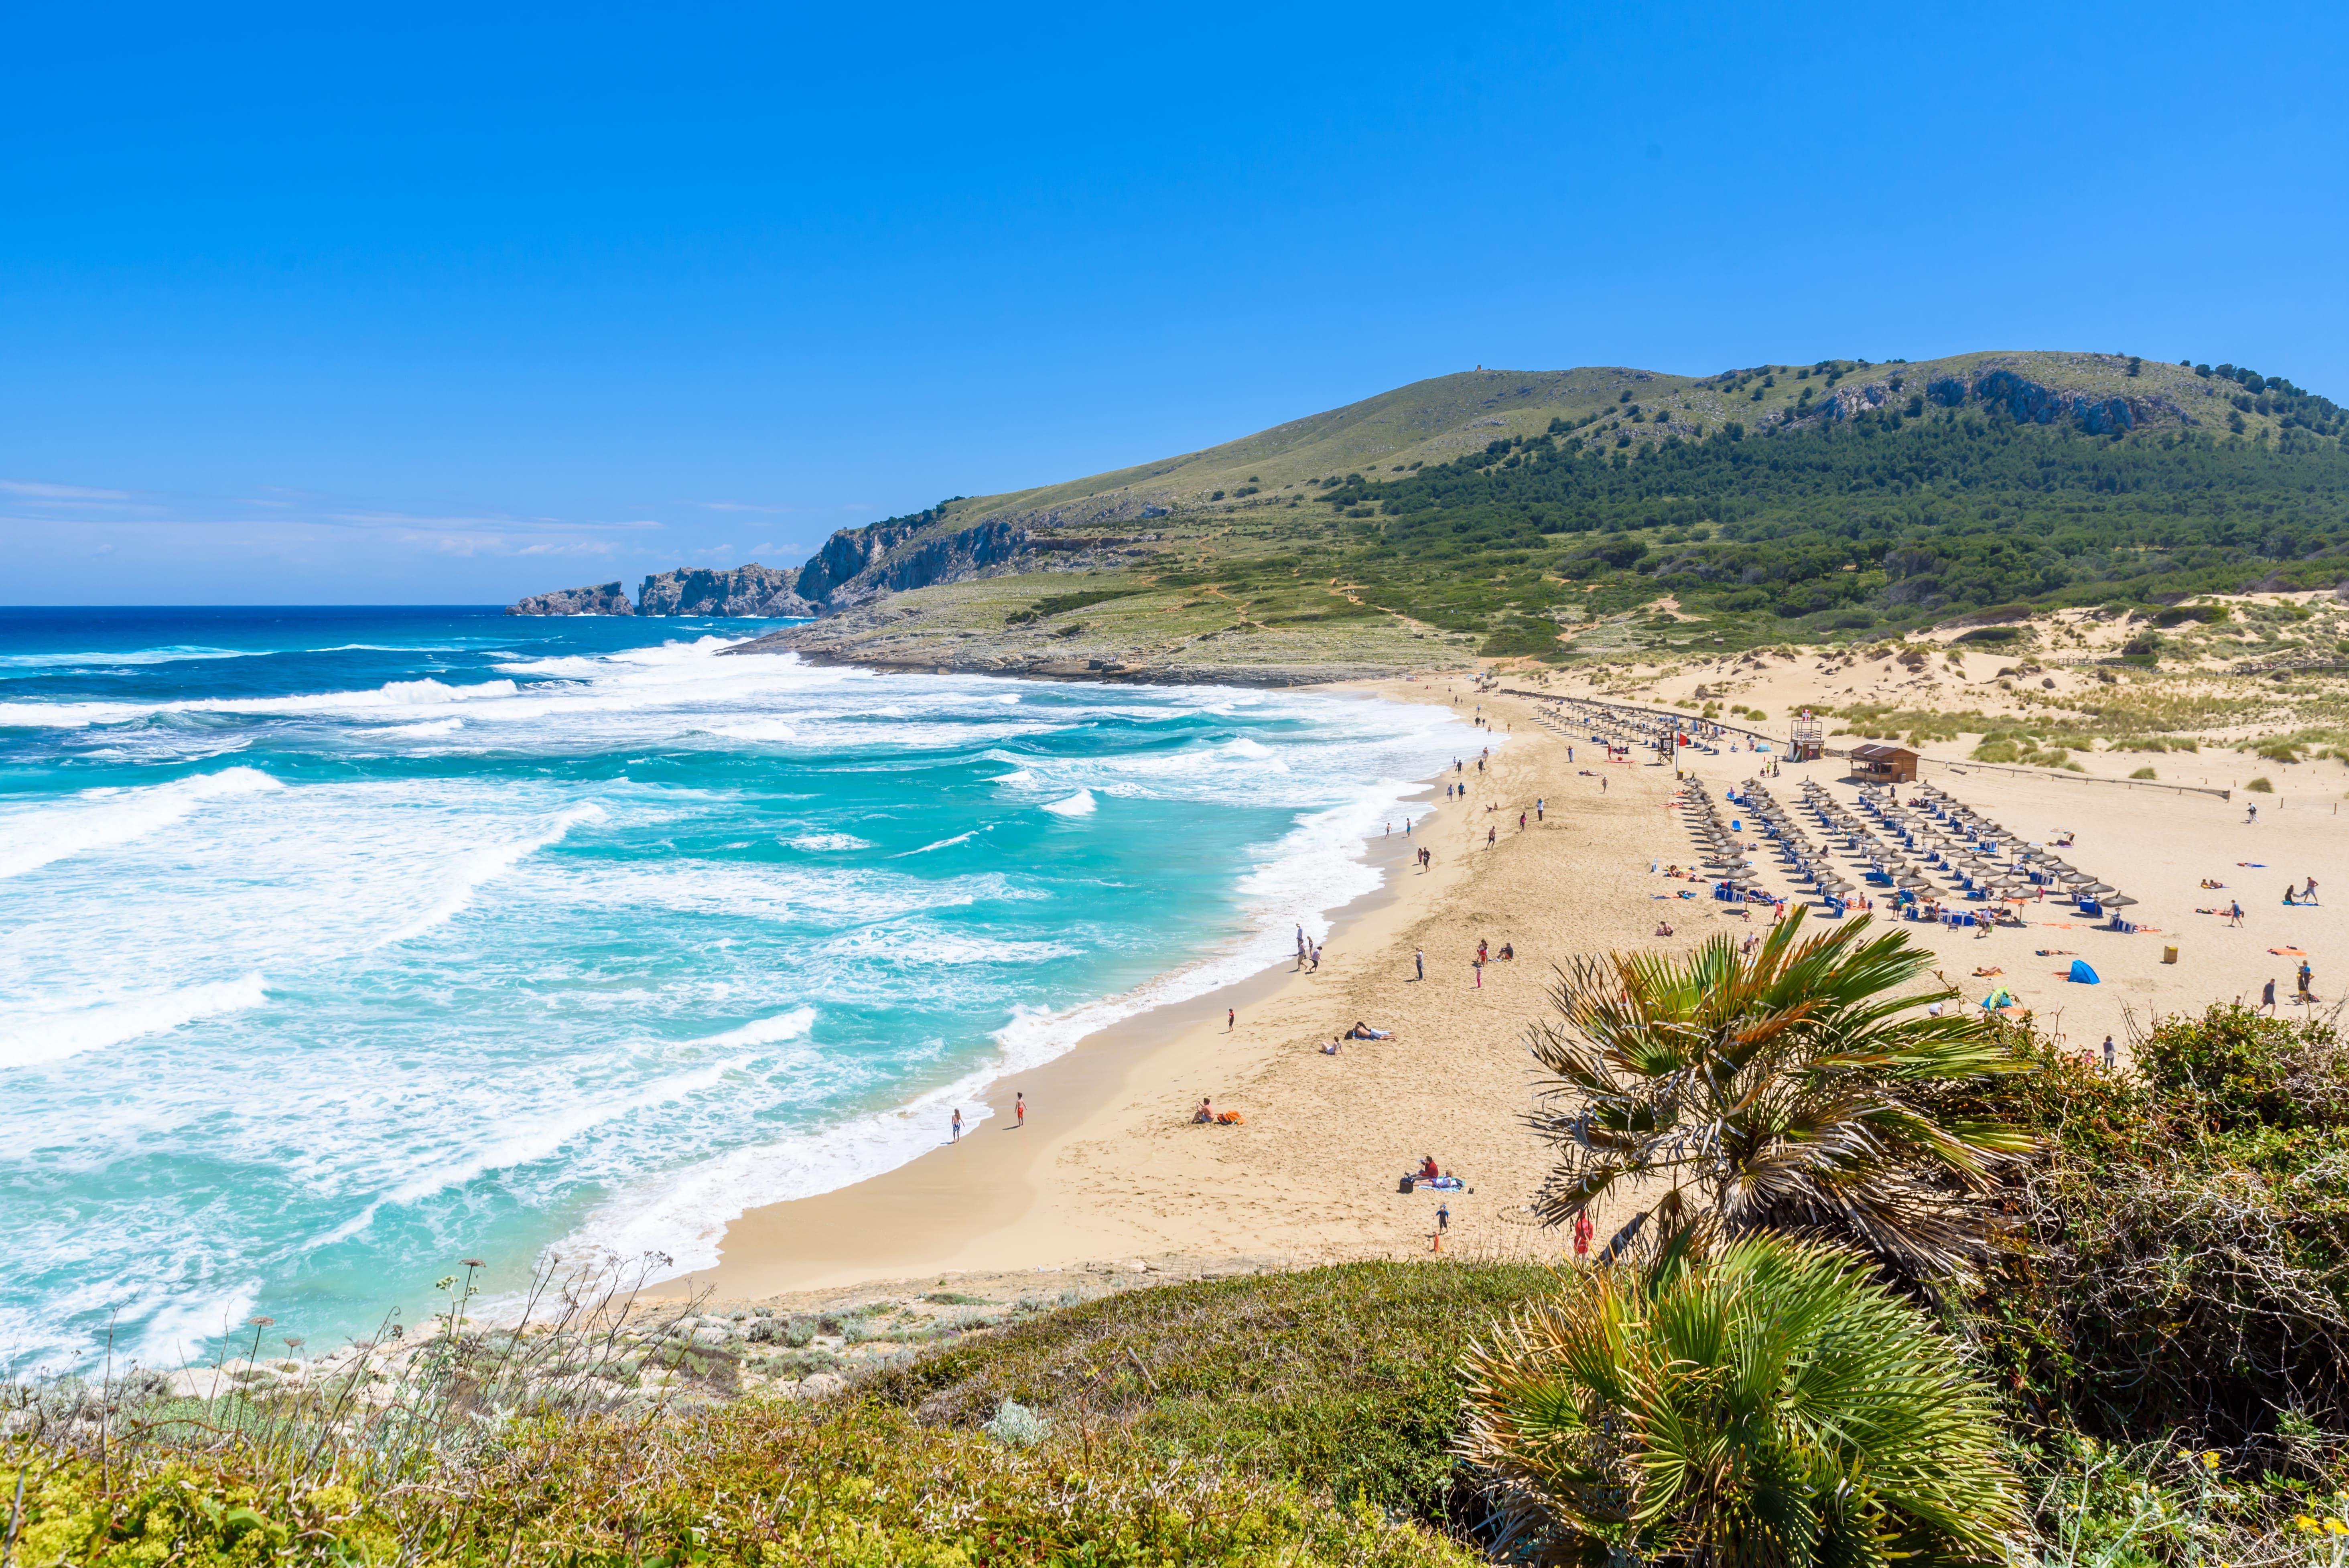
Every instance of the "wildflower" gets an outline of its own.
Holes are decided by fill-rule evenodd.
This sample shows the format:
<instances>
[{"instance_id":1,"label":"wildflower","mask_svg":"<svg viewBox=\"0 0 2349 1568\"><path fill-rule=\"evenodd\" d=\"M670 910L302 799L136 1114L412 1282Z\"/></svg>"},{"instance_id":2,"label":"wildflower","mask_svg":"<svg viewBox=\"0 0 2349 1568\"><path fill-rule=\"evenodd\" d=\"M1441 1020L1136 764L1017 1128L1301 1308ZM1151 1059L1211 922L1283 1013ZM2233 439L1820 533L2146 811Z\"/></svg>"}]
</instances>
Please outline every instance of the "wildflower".
<instances>
[{"instance_id":1,"label":"wildflower","mask_svg":"<svg viewBox=\"0 0 2349 1568\"><path fill-rule=\"evenodd\" d=\"M2292 1522L2294 1528L2306 1532L2314 1532L2317 1528L2316 1521L2311 1516L2304 1514L2294 1515Z\"/></svg>"},{"instance_id":2,"label":"wildflower","mask_svg":"<svg viewBox=\"0 0 2349 1568\"><path fill-rule=\"evenodd\" d=\"M2202 1464L2206 1470L2214 1471L2220 1467L2220 1456L2216 1450L2203 1452L2201 1456Z\"/></svg>"},{"instance_id":3,"label":"wildflower","mask_svg":"<svg viewBox=\"0 0 2349 1568\"><path fill-rule=\"evenodd\" d=\"M2349 1523L2335 1518L2328 1518L2323 1522L2324 1531L2329 1534L2341 1535L2349 1535Z\"/></svg>"}]
</instances>

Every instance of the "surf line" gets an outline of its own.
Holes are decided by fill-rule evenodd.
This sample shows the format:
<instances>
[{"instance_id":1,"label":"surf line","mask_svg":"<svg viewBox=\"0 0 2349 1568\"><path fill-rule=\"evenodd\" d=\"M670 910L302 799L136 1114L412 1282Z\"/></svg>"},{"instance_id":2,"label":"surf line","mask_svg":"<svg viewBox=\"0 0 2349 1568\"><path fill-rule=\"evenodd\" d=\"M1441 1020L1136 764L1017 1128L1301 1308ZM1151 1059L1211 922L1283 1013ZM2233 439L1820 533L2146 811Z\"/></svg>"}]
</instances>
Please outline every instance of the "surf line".
<instances>
[{"instance_id":1,"label":"surf line","mask_svg":"<svg viewBox=\"0 0 2349 1568\"><path fill-rule=\"evenodd\" d=\"M961 834L928 844L913 851L903 851L887 858L905 858L968 841L980 833L992 830L994 823L988 823Z\"/></svg>"}]
</instances>

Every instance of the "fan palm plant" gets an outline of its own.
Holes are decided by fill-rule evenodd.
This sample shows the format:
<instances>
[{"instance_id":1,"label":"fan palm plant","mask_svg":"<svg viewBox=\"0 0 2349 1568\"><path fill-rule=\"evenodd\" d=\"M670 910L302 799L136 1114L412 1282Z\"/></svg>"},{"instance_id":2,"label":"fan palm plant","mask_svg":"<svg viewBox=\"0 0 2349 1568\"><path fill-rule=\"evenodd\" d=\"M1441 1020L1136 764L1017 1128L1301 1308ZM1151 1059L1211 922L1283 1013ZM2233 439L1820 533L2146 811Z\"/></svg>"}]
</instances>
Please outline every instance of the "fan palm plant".
<instances>
[{"instance_id":1,"label":"fan palm plant","mask_svg":"<svg viewBox=\"0 0 2349 1568\"><path fill-rule=\"evenodd\" d=\"M1619 1253L1653 1222L1653 1243L1692 1227L1723 1241L1757 1231L1818 1233L1859 1244L1900 1272L1926 1280L1959 1271L1981 1246L1982 1212L1974 1199L1995 1165L2031 1148L2029 1136L1999 1122L1940 1114L1933 1098L1968 1079L2030 1069L1999 1023L1967 1008L1928 1008L1957 997L1953 990L1897 995L1930 967L1931 954L1896 931L1871 937L1865 918L1824 934L1805 935L1799 911L1747 956L1724 934L1685 955L1624 954L1582 959L1552 992L1558 1016L1533 1026L1533 1053L1550 1073L1531 1124L1559 1153L1535 1208L1547 1223L1564 1223L1623 1183L1643 1202L1609 1248Z\"/></svg>"},{"instance_id":2,"label":"fan palm plant","mask_svg":"<svg viewBox=\"0 0 2349 1568\"><path fill-rule=\"evenodd\" d=\"M2002 1460L1993 1404L1919 1311L1868 1278L1866 1261L1847 1250L1760 1235L1702 1255L1684 1234L1649 1270L1610 1269L1569 1274L1564 1294L1519 1311L1465 1355L1467 1418L1457 1451L1483 1470L1506 1553L1544 1564L1683 1562L1715 1568L1881 1565L1893 1559L1910 1568L1992 1560L2022 1528L2020 1490Z\"/></svg>"}]
</instances>

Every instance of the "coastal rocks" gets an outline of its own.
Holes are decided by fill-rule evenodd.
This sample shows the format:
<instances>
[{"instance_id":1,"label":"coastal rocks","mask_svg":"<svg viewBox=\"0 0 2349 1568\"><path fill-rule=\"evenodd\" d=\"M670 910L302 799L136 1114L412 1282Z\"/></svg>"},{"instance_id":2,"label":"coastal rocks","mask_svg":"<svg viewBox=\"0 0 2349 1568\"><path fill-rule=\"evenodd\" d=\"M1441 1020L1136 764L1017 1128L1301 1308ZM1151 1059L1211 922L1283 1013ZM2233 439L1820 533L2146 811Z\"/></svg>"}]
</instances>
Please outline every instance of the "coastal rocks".
<instances>
[{"instance_id":1,"label":"coastal rocks","mask_svg":"<svg viewBox=\"0 0 2349 1568\"><path fill-rule=\"evenodd\" d=\"M651 616L701 615L732 617L793 617L815 615L819 612L800 591L802 572L792 569L770 569L754 562L733 570L682 569L646 576L639 591L637 614Z\"/></svg>"},{"instance_id":2,"label":"coastal rocks","mask_svg":"<svg viewBox=\"0 0 2349 1568\"><path fill-rule=\"evenodd\" d=\"M507 608L507 615L635 615L637 612L626 596L621 582L616 581L603 584L526 596Z\"/></svg>"}]
</instances>

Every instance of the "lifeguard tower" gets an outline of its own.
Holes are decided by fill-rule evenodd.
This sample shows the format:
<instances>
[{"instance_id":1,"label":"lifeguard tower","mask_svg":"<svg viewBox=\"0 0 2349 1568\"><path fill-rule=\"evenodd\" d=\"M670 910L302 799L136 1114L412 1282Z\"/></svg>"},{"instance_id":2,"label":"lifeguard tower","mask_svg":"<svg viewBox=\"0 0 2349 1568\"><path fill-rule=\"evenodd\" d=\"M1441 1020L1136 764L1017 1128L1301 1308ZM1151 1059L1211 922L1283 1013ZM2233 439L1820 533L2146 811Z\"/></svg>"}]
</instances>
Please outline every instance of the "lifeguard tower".
<instances>
[{"instance_id":1,"label":"lifeguard tower","mask_svg":"<svg viewBox=\"0 0 2349 1568\"><path fill-rule=\"evenodd\" d=\"M1824 722L1812 715L1809 709L1804 709L1791 723L1790 749L1793 758L1797 761L1816 760L1824 755Z\"/></svg>"}]
</instances>

